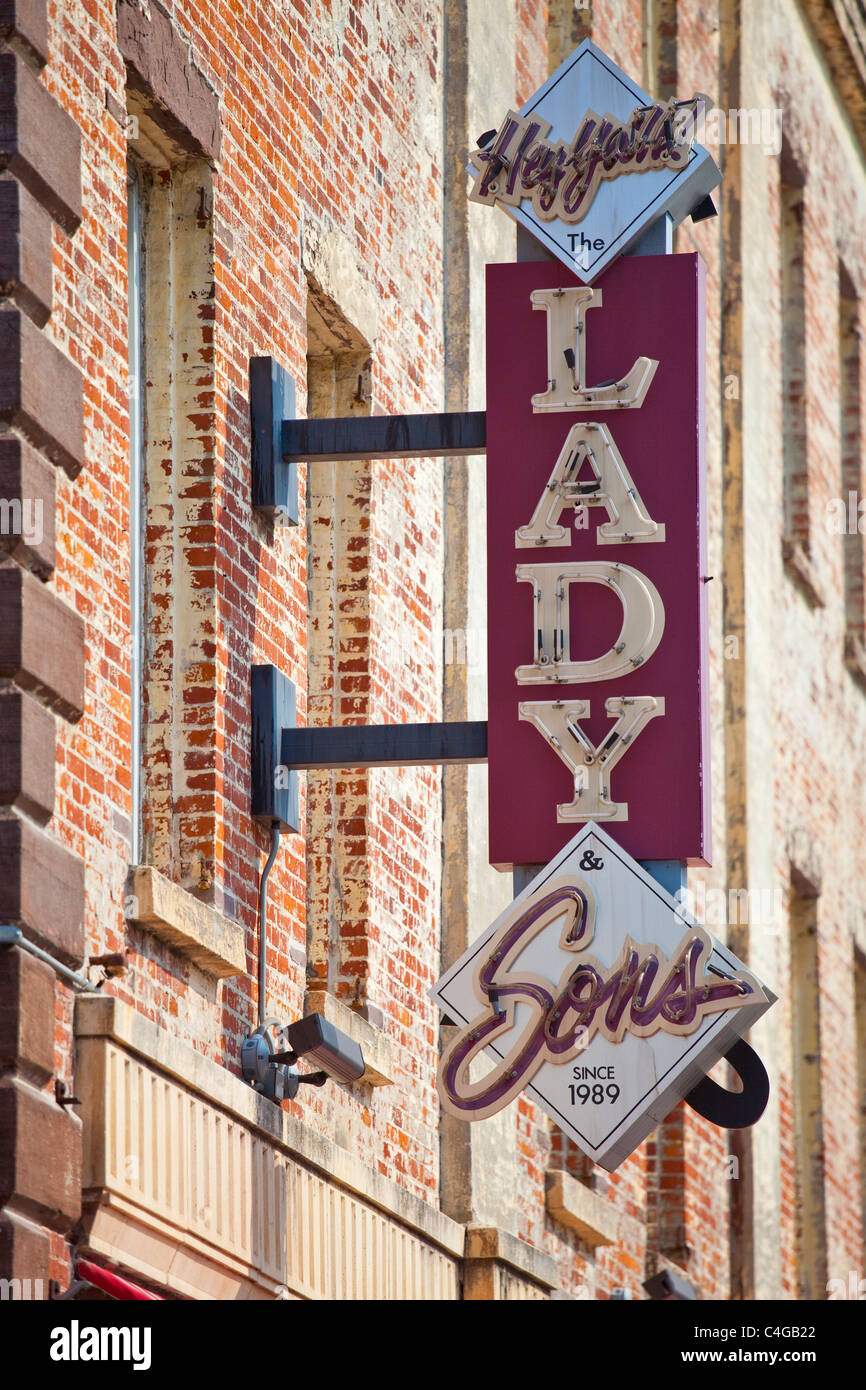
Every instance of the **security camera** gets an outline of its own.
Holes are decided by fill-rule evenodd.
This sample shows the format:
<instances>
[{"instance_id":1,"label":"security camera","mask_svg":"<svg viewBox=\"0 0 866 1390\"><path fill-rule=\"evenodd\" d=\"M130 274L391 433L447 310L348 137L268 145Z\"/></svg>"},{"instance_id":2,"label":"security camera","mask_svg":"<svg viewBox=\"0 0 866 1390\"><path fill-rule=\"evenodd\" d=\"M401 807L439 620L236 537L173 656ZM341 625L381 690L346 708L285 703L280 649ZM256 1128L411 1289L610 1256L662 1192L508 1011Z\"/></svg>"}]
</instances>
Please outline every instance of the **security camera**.
<instances>
[{"instance_id":1,"label":"security camera","mask_svg":"<svg viewBox=\"0 0 866 1390\"><path fill-rule=\"evenodd\" d=\"M693 1285L684 1277L668 1270L663 1270L643 1282L643 1287L647 1292L652 1300L671 1301L689 1301L697 1299L698 1295Z\"/></svg>"},{"instance_id":2,"label":"security camera","mask_svg":"<svg viewBox=\"0 0 866 1390\"><path fill-rule=\"evenodd\" d=\"M274 1055L274 1062L292 1064L302 1057L317 1065L328 1077L345 1084L359 1080L367 1069L360 1046L346 1035L318 1014L313 1014L289 1026L284 1032L289 1045L289 1050Z\"/></svg>"},{"instance_id":3,"label":"security camera","mask_svg":"<svg viewBox=\"0 0 866 1390\"><path fill-rule=\"evenodd\" d=\"M294 1099L301 1084L323 1085L329 1078L345 1084L359 1080L367 1069L360 1046L320 1016L315 1014L281 1029L275 1020L269 1020L243 1041L241 1061L244 1078L262 1095L278 1103L287 1099ZM300 1075L294 1064L303 1057L318 1065L320 1070ZM289 1044L289 1050L277 1051L273 1032L283 1033Z\"/></svg>"}]
</instances>

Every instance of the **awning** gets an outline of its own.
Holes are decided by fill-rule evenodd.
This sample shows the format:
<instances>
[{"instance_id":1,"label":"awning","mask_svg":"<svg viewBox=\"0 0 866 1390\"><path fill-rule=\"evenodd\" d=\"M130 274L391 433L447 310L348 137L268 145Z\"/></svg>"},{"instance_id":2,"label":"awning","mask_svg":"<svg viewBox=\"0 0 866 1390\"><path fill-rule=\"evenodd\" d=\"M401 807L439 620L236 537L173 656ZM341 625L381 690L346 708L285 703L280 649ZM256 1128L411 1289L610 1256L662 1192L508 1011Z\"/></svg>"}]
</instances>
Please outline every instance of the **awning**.
<instances>
[{"instance_id":1,"label":"awning","mask_svg":"<svg viewBox=\"0 0 866 1390\"><path fill-rule=\"evenodd\" d=\"M88 1260L78 1259L76 1269L76 1277L96 1287L115 1299L123 1301L139 1300L144 1301L166 1301L159 1295L151 1292L111 1271L94 1264Z\"/></svg>"}]
</instances>

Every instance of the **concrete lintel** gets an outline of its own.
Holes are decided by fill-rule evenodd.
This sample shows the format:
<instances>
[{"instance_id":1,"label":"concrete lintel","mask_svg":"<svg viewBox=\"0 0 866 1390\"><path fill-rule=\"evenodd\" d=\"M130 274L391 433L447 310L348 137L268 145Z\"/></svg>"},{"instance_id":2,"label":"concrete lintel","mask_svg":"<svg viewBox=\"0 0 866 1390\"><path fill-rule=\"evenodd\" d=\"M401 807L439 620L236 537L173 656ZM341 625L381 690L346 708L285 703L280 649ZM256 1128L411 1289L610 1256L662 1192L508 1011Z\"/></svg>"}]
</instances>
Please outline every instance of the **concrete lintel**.
<instances>
[{"instance_id":1,"label":"concrete lintel","mask_svg":"<svg viewBox=\"0 0 866 1390\"><path fill-rule=\"evenodd\" d=\"M361 258L355 245L339 227L322 225L306 217L300 228L301 258L304 272L315 281L325 296L340 307L347 321L355 327L362 340L373 347L379 330L379 298L369 281Z\"/></svg>"}]
</instances>

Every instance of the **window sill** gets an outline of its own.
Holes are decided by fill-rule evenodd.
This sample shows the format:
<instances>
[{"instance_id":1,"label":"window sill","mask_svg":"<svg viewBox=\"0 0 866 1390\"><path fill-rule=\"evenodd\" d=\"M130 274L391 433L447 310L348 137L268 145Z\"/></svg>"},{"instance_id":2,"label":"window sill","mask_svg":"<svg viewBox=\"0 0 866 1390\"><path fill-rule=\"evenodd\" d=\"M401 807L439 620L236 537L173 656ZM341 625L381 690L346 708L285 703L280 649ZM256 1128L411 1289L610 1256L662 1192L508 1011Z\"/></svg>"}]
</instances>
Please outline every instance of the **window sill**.
<instances>
[{"instance_id":1,"label":"window sill","mask_svg":"<svg viewBox=\"0 0 866 1390\"><path fill-rule=\"evenodd\" d=\"M187 957L202 970L218 978L226 978L247 973L243 927L208 904L198 900L151 866L131 867L126 894L133 899L126 917Z\"/></svg>"},{"instance_id":2,"label":"window sill","mask_svg":"<svg viewBox=\"0 0 866 1390\"><path fill-rule=\"evenodd\" d=\"M318 1014L343 1032L361 1047L366 1065L366 1069L358 1084L364 1084L376 1087L394 1084L394 1061L391 1041L378 1029L360 1014L324 990L317 990L306 993L303 1015Z\"/></svg>"},{"instance_id":3,"label":"window sill","mask_svg":"<svg viewBox=\"0 0 866 1390\"><path fill-rule=\"evenodd\" d=\"M618 1238L619 1215L613 1203L608 1199L593 1191L564 1170L549 1170L546 1175L546 1208L551 1217L562 1225L574 1231L585 1244L595 1247L615 1244Z\"/></svg>"},{"instance_id":4,"label":"window sill","mask_svg":"<svg viewBox=\"0 0 866 1390\"><path fill-rule=\"evenodd\" d=\"M825 600L816 569L806 552L801 542L785 538L782 542L782 554L784 567L788 575L812 607L825 608Z\"/></svg>"}]
</instances>

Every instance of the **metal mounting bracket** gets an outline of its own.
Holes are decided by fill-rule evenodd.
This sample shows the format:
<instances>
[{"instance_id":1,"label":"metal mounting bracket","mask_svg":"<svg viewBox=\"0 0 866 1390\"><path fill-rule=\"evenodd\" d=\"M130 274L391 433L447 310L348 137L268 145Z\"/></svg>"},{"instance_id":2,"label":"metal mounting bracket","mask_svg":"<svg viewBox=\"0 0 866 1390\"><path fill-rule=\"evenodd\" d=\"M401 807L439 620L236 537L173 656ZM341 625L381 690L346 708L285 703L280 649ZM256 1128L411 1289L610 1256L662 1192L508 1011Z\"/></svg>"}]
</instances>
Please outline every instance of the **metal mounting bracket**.
<instances>
[{"instance_id":1,"label":"metal mounting bracket","mask_svg":"<svg viewBox=\"0 0 866 1390\"><path fill-rule=\"evenodd\" d=\"M288 769L361 768L487 762L487 721L439 723L287 728L282 731L281 760Z\"/></svg>"},{"instance_id":2,"label":"metal mounting bracket","mask_svg":"<svg viewBox=\"0 0 866 1390\"><path fill-rule=\"evenodd\" d=\"M391 416L338 417L326 419L285 419L282 432L283 457L288 460L344 461L389 458L438 457L461 457L486 454L486 411L473 411Z\"/></svg>"},{"instance_id":3,"label":"metal mounting bracket","mask_svg":"<svg viewBox=\"0 0 866 1390\"><path fill-rule=\"evenodd\" d=\"M251 813L254 818L270 826L279 821L281 831L295 832L299 831L298 779L297 772L288 770L281 757L281 743L283 731L295 728L296 718L296 693L294 684L273 665L254 665L251 669L251 707L252 729L251 752Z\"/></svg>"},{"instance_id":4,"label":"metal mounting bracket","mask_svg":"<svg viewBox=\"0 0 866 1390\"><path fill-rule=\"evenodd\" d=\"M250 361L250 407L252 450L252 508L277 524L298 525L299 514L297 470L296 463L283 457L282 438L283 422L295 418L295 382L288 372L271 357L252 357Z\"/></svg>"},{"instance_id":5,"label":"metal mounting bracket","mask_svg":"<svg viewBox=\"0 0 866 1390\"><path fill-rule=\"evenodd\" d=\"M299 515L297 461L342 461L406 457L462 457L486 453L486 411L454 412L391 416L365 416L309 420L296 418L296 395L294 379L270 356L250 358L250 406L252 449L252 508L277 524L298 525Z\"/></svg>"}]
</instances>

